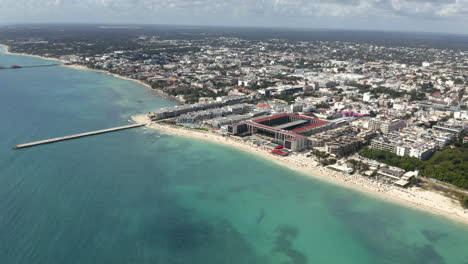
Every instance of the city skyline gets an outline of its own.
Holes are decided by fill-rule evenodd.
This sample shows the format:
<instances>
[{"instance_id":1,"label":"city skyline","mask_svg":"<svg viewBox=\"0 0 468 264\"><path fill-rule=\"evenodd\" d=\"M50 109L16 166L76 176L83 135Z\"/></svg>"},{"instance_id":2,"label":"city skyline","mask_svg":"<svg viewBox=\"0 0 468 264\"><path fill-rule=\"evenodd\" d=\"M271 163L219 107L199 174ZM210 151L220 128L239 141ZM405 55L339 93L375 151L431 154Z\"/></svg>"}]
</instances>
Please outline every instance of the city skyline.
<instances>
[{"instance_id":1,"label":"city skyline","mask_svg":"<svg viewBox=\"0 0 468 264\"><path fill-rule=\"evenodd\" d=\"M464 0L402 0L388 1L366 0L335 0L324 3L318 1L284 0L225 1L213 0L188 1L184 0L170 1L141 0L137 1L123 0L90 0L86 1L66 0L47 0L43 1L27 0L14 1L10 0L1 0L0 24L59 23L137 24L205 25L211 26L271 27L324 29L334 29L400 31L436 32L468 34L468 1Z\"/></svg>"}]
</instances>

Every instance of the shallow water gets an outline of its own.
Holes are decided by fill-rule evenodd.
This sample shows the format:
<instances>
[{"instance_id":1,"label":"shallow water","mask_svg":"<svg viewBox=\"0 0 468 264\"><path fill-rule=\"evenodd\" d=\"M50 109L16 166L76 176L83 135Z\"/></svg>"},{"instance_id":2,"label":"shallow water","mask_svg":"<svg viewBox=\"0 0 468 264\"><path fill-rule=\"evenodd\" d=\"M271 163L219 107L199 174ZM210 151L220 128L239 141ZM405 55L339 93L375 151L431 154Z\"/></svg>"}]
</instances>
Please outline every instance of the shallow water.
<instances>
[{"instance_id":1,"label":"shallow water","mask_svg":"<svg viewBox=\"0 0 468 264\"><path fill-rule=\"evenodd\" d=\"M75 70L63 67L0 70L0 263L257 263L468 263L468 226L441 217L378 200L363 194L308 178L258 157L224 146L162 134L156 131L142 128L84 138L15 151L10 149L14 145L31 141L127 124L130 115L175 104L156 95L138 84L95 72ZM48 63L42 59L0 54L0 65Z\"/></svg>"}]
</instances>

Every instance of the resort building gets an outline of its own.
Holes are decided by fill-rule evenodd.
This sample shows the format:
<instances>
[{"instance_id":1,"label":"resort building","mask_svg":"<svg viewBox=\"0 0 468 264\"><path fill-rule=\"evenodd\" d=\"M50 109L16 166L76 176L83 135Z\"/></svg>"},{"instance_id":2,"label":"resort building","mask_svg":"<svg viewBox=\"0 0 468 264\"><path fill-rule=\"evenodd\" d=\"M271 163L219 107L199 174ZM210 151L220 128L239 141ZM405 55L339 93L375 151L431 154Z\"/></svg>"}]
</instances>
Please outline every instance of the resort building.
<instances>
[{"instance_id":1,"label":"resort building","mask_svg":"<svg viewBox=\"0 0 468 264\"><path fill-rule=\"evenodd\" d=\"M421 160L425 160L430 158L435 151L436 144L432 142L415 142L391 139L388 138L386 139L380 137L372 140L371 143L370 148L375 149L388 151L394 153L399 156L407 156L417 158Z\"/></svg>"},{"instance_id":2,"label":"resort building","mask_svg":"<svg viewBox=\"0 0 468 264\"><path fill-rule=\"evenodd\" d=\"M384 150L394 153L396 153L396 147L395 143L389 140L381 138L376 138L372 140L371 143L370 147L373 149Z\"/></svg>"},{"instance_id":3,"label":"resort building","mask_svg":"<svg viewBox=\"0 0 468 264\"><path fill-rule=\"evenodd\" d=\"M284 113L263 118L231 125L228 126L228 133L236 135L251 134L258 134L272 138L272 141L283 145L287 149L294 151L300 151L309 148L309 141L305 135L310 134L317 133L329 128L329 122L315 118L294 114Z\"/></svg>"},{"instance_id":4,"label":"resort building","mask_svg":"<svg viewBox=\"0 0 468 264\"><path fill-rule=\"evenodd\" d=\"M390 120L391 121L377 120L373 119L369 121L369 129L376 131L379 130L384 134L388 134L401 128L406 126L405 122L402 120L398 119Z\"/></svg>"}]
</instances>

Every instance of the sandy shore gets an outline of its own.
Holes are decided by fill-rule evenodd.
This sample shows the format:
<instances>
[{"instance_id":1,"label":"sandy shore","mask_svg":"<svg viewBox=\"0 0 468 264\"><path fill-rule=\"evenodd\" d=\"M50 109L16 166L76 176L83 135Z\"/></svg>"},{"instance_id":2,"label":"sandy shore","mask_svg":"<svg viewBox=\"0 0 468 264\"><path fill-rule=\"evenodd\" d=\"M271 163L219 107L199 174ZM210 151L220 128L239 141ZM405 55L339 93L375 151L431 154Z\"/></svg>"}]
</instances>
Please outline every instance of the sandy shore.
<instances>
[{"instance_id":1,"label":"sandy shore","mask_svg":"<svg viewBox=\"0 0 468 264\"><path fill-rule=\"evenodd\" d=\"M104 70L100 70L94 69L81 65L64 65L65 67L80 70L84 70L97 72L113 76L114 77L121 79L135 82L152 90L153 90L151 86L143 81L130 78L116 74L114 74Z\"/></svg>"},{"instance_id":2,"label":"sandy shore","mask_svg":"<svg viewBox=\"0 0 468 264\"><path fill-rule=\"evenodd\" d=\"M93 71L101 73L110 75L114 77L129 81L132 81L137 83L157 93L163 97L183 103L180 99L168 94L163 91L158 89L154 89L148 84L140 80L134 79L116 74L104 70L100 70L92 69L83 65L62 65L65 67L80 70L84 70ZM18 53L10 52L10 50L9 46L2 44L0 44L6 54L19 55L23 56L27 56L39 58L46 60L56 61L58 62L65 63L67 62L59 59L49 57L45 57L37 55L28 54L24 53Z\"/></svg>"},{"instance_id":3,"label":"sandy shore","mask_svg":"<svg viewBox=\"0 0 468 264\"><path fill-rule=\"evenodd\" d=\"M168 94L161 90L152 88L152 86L140 80L134 79L120 75L109 72L104 70L100 70L94 69L81 65L64 65L64 67L66 67L79 70L85 70L97 72L113 76L113 77L137 83L149 89L154 92L158 93L158 95L171 100L175 100L183 103L180 99Z\"/></svg>"},{"instance_id":4,"label":"sandy shore","mask_svg":"<svg viewBox=\"0 0 468 264\"><path fill-rule=\"evenodd\" d=\"M314 164L312 160L304 155L293 155L286 157L282 157L271 155L267 149L262 149L257 146L251 145L235 137L225 137L209 132L196 131L168 125L151 123L147 126L170 134L199 139L225 145L255 154L276 163L299 172L304 175L349 188L364 192L372 196L398 203L398 204L424 210L451 218L462 222L468 225L468 211L462 208L459 202L438 193L421 189L416 187L405 189L381 183L365 177L338 172ZM105 71L92 69L81 65L66 65L65 67L81 70L89 70L111 75L118 78L135 82L161 94L163 96L175 99L161 91L152 89L150 85L141 81L122 76ZM61 60L53 58L49 58L36 55L17 53L11 53L8 46L0 44L4 49L7 54L21 55L62 62ZM136 123L149 123L148 119L145 115L131 117Z\"/></svg>"},{"instance_id":5,"label":"sandy shore","mask_svg":"<svg viewBox=\"0 0 468 264\"><path fill-rule=\"evenodd\" d=\"M3 48L5 53L8 54L15 55L26 56L38 58L51 61L62 62L60 63L65 63L65 61L59 59L48 57L23 53L15 53L10 51L10 47L6 45L2 44L0 44L0 48L1 46Z\"/></svg>"},{"instance_id":6,"label":"sandy shore","mask_svg":"<svg viewBox=\"0 0 468 264\"><path fill-rule=\"evenodd\" d=\"M170 125L158 123L149 123L149 119L144 115L131 117L135 122L149 124L148 127L170 134L186 137L194 138L224 145L255 154L275 163L281 165L298 172L303 175L331 183L363 192L373 197L393 202L401 205L426 211L445 216L457 221L468 224L468 210L462 208L459 202L436 192L429 191L416 187L405 189L395 186L391 186L360 175L350 175L342 172L338 172L318 165L311 158L307 158L305 154L291 155L287 157L282 157L273 155L266 149L247 143L236 137L225 137L214 133L188 129Z\"/></svg>"}]
</instances>

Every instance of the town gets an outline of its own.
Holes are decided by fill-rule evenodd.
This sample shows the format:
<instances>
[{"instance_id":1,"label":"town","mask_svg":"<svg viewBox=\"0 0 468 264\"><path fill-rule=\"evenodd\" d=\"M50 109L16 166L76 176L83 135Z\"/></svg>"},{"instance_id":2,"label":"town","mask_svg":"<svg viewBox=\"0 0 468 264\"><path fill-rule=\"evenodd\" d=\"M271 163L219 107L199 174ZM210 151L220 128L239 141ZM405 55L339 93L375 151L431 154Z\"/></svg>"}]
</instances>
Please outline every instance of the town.
<instances>
[{"instance_id":1,"label":"town","mask_svg":"<svg viewBox=\"0 0 468 264\"><path fill-rule=\"evenodd\" d=\"M402 187L416 183L415 176L421 176L435 183L447 183L468 190L467 159L468 96L465 91L468 84L468 51L459 49L424 47L411 45L405 46L339 41L296 41L278 38L253 39L213 34L168 38L163 34L142 33L113 44L85 39L73 43L65 38L15 38L4 36L0 42L9 46L13 52L26 53L57 58L65 62L105 71L144 82L156 90L182 103L176 106L157 110L147 115L152 121L237 138L266 149L277 156L304 155L312 162L348 174L356 173Z\"/></svg>"}]
</instances>

